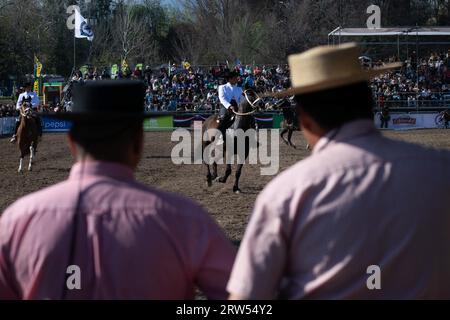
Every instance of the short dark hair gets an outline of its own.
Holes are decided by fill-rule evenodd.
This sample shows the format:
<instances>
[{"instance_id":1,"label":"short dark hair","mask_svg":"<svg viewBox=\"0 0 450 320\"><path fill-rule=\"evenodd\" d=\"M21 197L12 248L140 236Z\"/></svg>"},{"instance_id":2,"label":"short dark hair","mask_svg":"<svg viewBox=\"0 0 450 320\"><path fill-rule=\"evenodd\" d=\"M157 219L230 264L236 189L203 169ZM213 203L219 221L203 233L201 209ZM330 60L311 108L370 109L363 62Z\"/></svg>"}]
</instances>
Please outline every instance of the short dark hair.
<instances>
[{"instance_id":1,"label":"short dark hair","mask_svg":"<svg viewBox=\"0 0 450 320\"><path fill-rule=\"evenodd\" d=\"M70 134L77 145L86 153L93 157L94 159L102 161L123 162L125 157L124 150L137 138L143 127L143 120L124 120L120 121L106 121L102 122L96 121L82 121L80 122L74 121L70 130Z\"/></svg>"},{"instance_id":2,"label":"short dark hair","mask_svg":"<svg viewBox=\"0 0 450 320\"><path fill-rule=\"evenodd\" d=\"M312 93L298 95L295 97L300 113L304 112L311 116L318 124L322 128L326 130L331 130L340 127L346 123L360 119L369 119L373 120L374 116L373 113L374 101L372 92L366 81L359 83L337 88L320 91Z\"/></svg>"}]
</instances>

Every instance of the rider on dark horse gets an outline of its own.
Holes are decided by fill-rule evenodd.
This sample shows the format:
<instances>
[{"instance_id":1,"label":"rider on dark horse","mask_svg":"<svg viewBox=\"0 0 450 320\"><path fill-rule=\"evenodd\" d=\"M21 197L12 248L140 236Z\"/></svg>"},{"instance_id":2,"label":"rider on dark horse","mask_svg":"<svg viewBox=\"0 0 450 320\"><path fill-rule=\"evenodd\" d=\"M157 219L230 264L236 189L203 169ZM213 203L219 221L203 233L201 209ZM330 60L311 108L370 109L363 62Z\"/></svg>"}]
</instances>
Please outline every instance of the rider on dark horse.
<instances>
[{"instance_id":1,"label":"rider on dark horse","mask_svg":"<svg viewBox=\"0 0 450 320\"><path fill-rule=\"evenodd\" d=\"M218 91L219 99L221 104L220 108L219 119L219 125L218 130L222 133L222 137L225 137L226 131L233 123L233 107L236 111L241 100L243 92L241 88L237 86L239 78L239 74L234 71L226 71L225 74L226 84L219 86ZM222 138L219 143L220 144L224 143L225 138Z\"/></svg>"},{"instance_id":2,"label":"rider on dark horse","mask_svg":"<svg viewBox=\"0 0 450 320\"><path fill-rule=\"evenodd\" d=\"M383 106L381 112L380 118L381 122L381 128L388 128L388 124L390 120L390 111L388 106Z\"/></svg>"},{"instance_id":3,"label":"rider on dark horse","mask_svg":"<svg viewBox=\"0 0 450 320\"><path fill-rule=\"evenodd\" d=\"M294 107L289 100L284 100L282 106L282 110L285 121L286 119L286 124L294 130L298 129L298 124L296 112Z\"/></svg>"},{"instance_id":4,"label":"rider on dark horse","mask_svg":"<svg viewBox=\"0 0 450 320\"><path fill-rule=\"evenodd\" d=\"M42 126L40 118L35 113L37 110L40 103L39 97L36 93L32 91L32 87L31 83L26 83L24 87L25 91L19 96L16 106L16 110L20 111L24 102L29 102L30 106L33 111L32 117L35 119L39 134L39 136L42 136ZM13 143L16 141L16 137L22 115L16 121L14 134L10 142Z\"/></svg>"},{"instance_id":5,"label":"rider on dark horse","mask_svg":"<svg viewBox=\"0 0 450 320\"><path fill-rule=\"evenodd\" d=\"M444 125L445 129L448 129L449 128L450 116L450 109L446 109L445 111L444 109L443 115Z\"/></svg>"}]
</instances>

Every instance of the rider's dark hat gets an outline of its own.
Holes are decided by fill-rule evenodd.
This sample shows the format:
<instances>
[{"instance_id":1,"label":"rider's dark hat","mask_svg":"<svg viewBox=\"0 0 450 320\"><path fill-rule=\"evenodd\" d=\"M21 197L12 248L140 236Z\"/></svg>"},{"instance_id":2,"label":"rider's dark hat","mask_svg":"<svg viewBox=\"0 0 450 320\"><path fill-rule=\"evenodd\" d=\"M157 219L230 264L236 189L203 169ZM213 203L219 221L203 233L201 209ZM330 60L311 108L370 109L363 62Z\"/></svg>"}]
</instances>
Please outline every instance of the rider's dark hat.
<instances>
[{"instance_id":1,"label":"rider's dark hat","mask_svg":"<svg viewBox=\"0 0 450 320\"><path fill-rule=\"evenodd\" d=\"M74 84L73 93L73 101L72 112L45 114L41 115L67 120L82 121L94 120L99 121L103 120L140 119L156 116L155 114L145 113L144 108L145 86L143 82L131 80L104 80L100 81L91 81L81 84Z\"/></svg>"},{"instance_id":2,"label":"rider's dark hat","mask_svg":"<svg viewBox=\"0 0 450 320\"><path fill-rule=\"evenodd\" d=\"M234 71L226 70L223 74L223 78L225 78L227 80L237 77L241 76L240 75L238 72L233 70Z\"/></svg>"}]
</instances>

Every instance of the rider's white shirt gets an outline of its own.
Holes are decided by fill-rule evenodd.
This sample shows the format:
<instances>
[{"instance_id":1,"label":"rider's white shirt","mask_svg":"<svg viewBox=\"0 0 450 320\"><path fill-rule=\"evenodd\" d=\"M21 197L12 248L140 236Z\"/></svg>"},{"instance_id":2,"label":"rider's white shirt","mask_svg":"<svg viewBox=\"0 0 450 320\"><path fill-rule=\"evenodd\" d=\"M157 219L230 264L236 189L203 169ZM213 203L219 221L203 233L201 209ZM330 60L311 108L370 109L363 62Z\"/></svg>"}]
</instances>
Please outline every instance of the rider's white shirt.
<instances>
[{"instance_id":1,"label":"rider's white shirt","mask_svg":"<svg viewBox=\"0 0 450 320\"><path fill-rule=\"evenodd\" d=\"M20 110L20 109L22 105L23 99L28 97L29 95L32 99L31 103L33 109L37 109L40 103L40 101L38 95L34 92L25 92L21 94L20 93L16 106L16 110Z\"/></svg>"},{"instance_id":2,"label":"rider's white shirt","mask_svg":"<svg viewBox=\"0 0 450 320\"><path fill-rule=\"evenodd\" d=\"M228 109L231 105L230 102L234 99L239 104L242 97L242 88L238 87L239 86L234 86L229 83L227 83L227 84L219 86L218 91L219 98L221 103L224 107Z\"/></svg>"}]
</instances>

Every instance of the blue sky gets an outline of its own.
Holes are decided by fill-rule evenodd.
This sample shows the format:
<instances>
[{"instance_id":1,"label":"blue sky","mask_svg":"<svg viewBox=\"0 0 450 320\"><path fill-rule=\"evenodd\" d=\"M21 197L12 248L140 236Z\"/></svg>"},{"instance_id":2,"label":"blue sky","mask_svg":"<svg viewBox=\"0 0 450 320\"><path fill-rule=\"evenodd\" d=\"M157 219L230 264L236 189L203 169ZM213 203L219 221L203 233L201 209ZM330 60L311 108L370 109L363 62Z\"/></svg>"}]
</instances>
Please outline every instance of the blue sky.
<instances>
[{"instance_id":1,"label":"blue sky","mask_svg":"<svg viewBox=\"0 0 450 320\"><path fill-rule=\"evenodd\" d=\"M162 1L163 4L167 4L172 5L177 7L180 6L180 0L162 0Z\"/></svg>"}]
</instances>

